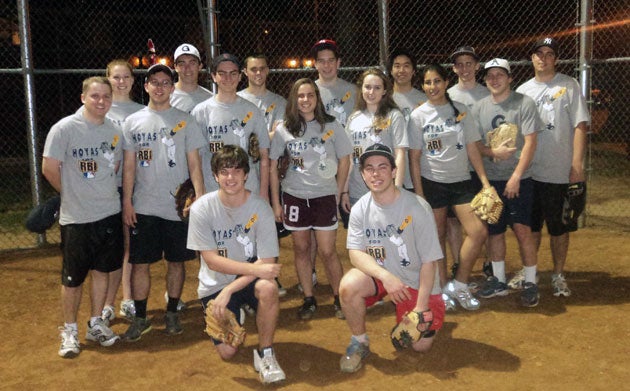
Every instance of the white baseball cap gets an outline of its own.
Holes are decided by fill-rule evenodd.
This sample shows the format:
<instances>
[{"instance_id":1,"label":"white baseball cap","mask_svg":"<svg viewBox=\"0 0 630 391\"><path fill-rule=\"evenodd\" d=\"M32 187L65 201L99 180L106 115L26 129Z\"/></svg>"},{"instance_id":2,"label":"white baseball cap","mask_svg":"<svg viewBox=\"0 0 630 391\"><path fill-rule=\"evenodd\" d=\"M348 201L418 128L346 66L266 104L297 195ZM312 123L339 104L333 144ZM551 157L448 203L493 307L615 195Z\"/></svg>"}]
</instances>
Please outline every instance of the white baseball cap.
<instances>
[{"instance_id":1,"label":"white baseball cap","mask_svg":"<svg viewBox=\"0 0 630 391\"><path fill-rule=\"evenodd\" d=\"M504 59L498 58L494 58L486 63L484 67L485 71L486 70L493 68L499 68L503 69L507 71L508 75L511 74L511 69L508 61Z\"/></svg>"},{"instance_id":2,"label":"white baseball cap","mask_svg":"<svg viewBox=\"0 0 630 391\"><path fill-rule=\"evenodd\" d=\"M177 61L178 57L185 54L190 55L195 57L201 62L200 54L199 53L198 49L194 46L190 44L186 43L184 43L179 46L176 50L174 56L174 60Z\"/></svg>"}]
</instances>

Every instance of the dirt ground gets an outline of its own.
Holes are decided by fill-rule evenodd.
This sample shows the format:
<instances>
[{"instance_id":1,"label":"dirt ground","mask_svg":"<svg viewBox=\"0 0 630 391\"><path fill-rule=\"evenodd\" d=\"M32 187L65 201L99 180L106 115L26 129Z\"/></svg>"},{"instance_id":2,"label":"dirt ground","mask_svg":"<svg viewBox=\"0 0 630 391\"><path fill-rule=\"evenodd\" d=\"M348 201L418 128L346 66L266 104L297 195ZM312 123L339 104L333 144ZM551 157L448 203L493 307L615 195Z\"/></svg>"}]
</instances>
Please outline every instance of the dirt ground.
<instances>
[{"instance_id":1,"label":"dirt ground","mask_svg":"<svg viewBox=\"0 0 630 391\"><path fill-rule=\"evenodd\" d=\"M572 236L567 272L573 295L568 298L556 298L551 295L549 250L545 242L539 254L541 300L538 308L526 309L518 306L518 294L482 301L482 309L473 313L460 309L447 315L444 327L437 337L432 351L426 354L394 351L387 335L394 323L394 309L389 302L368 311L368 326L372 353L363 369L354 374L340 374L338 362L349 340L346 323L334 317L330 287L325 280L323 269L318 263L320 284L315 290L320 306L313 321L305 322L297 319L296 311L301 301L292 261L291 238L282 239L281 260L284 265L281 280L290 290L282 302L275 346L277 357L288 378L281 385L262 387L252 366L252 349L258 344L253 318L247 320L248 337L243 348L232 362L221 362L204 332L201 307L196 298L197 262L188 263L184 299L188 305L182 316L185 331L181 336L167 337L163 332L164 262L152 266L153 280L149 306L154 328L137 343L118 343L110 348L84 343L85 324L89 315L89 299L85 288L79 318L82 353L76 359L64 360L57 356L59 344L57 326L61 324L60 292L60 256L56 248L20 253L0 253L0 275L4 292L0 297L0 321L2 333L0 348L0 389L153 389L222 390L259 389L404 390L426 388L455 390L541 390L545 389L590 390L624 389L630 384L630 246L628 233L583 229ZM517 252L513 236L508 234L509 270L517 269ZM345 271L350 267L345 249L345 230L340 229L338 246ZM126 331L127 321L115 319L112 328L119 333ZM480 261L476 268L475 279L480 280Z\"/></svg>"}]
</instances>

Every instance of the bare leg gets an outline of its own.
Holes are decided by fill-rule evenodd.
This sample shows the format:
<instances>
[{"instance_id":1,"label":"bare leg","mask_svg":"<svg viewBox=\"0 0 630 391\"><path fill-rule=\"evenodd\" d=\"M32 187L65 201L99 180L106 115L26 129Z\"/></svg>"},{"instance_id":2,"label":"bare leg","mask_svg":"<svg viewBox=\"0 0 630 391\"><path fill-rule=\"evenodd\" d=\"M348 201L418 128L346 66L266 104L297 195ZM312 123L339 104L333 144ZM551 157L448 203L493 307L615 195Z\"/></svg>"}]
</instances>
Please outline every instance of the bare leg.
<instances>
[{"instance_id":1,"label":"bare leg","mask_svg":"<svg viewBox=\"0 0 630 391\"><path fill-rule=\"evenodd\" d=\"M376 294L373 280L367 275L358 269L353 268L344 275L340 283L340 299L344 315L352 335L360 335L366 333L366 327L365 323L366 311L365 298Z\"/></svg>"},{"instance_id":2,"label":"bare leg","mask_svg":"<svg viewBox=\"0 0 630 391\"><path fill-rule=\"evenodd\" d=\"M513 230L517 238L519 246L519 250L521 257L522 262L524 266L537 266L537 254L534 237L533 236L530 227L522 224L515 223L513 226Z\"/></svg>"},{"instance_id":3,"label":"bare leg","mask_svg":"<svg viewBox=\"0 0 630 391\"><path fill-rule=\"evenodd\" d=\"M447 210L446 206L445 208L433 209L434 217L436 222L439 240L442 251L446 257L446 244ZM437 263L441 287L445 286L447 279L447 269L446 262L445 258L441 258Z\"/></svg>"},{"instance_id":4,"label":"bare leg","mask_svg":"<svg viewBox=\"0 0 630 391\"><path fill-rule=\"evenodd\" d=\"M298 279L303 289L305 297L313 296L312 273L312 267L310 254L311 240L311 230L306 230L304 231L292 231L291 235L293 240L294 258Z\"/></svg>"},{"instance_id":5,"label":"bare leg","mask_svg":"<svg viewBox=\"0 0 630 391\"><path fill-rule=\"evenodd\" d=\"M475 215L468 203L455 206L455 211L466 233L466 237L463 242L460 257L460 266L457 271L456 280L462 283L467 284L474 265L481 251L481 249L488 236L487 228L480 218Z\"/></svg>"},{"instance_id":6,"label":"bare leg","mask_svg":"<svg viewBox=\"0 0 630 391\"><path fill-rule=\"evenodd\" d=\"M256 281L255 290L255 294L259 302L256 314L256 320L259 337L259 348L264 348L272 345L279 312L279 301L277 285L274 280L261 280Z\"/></svg>"},{"instance_id":7,"label":"bare leg","mask_svg":"<svg viewBox=\"0 0 630 391\"><path fill-rule=\"evenodd\" d=\"M167 270L166 281L168 296L172 298L180 298L182 293L185 277L185 262L167 262Z\"/></svg>"},{"instance_id":8,"label":"bare leg","mask_svg":"<svg viewBox=\"0 0 630 391\"><path fill-rule=\"evenodd\" d=\"M566 233L558 236L550 236L550 244L551 250L554 266L554 274L558 274L563 273L566 260L568 252L569 242L569 235L570 234Z\"/></svg>"},{"instance_id":9,"label":"bare leg","mask_svg":"<svg viewBox=\"0 0 630 391\"><path fill-rule=\"evenodd\" d=\"M93 270L91 272L91 317L100 317L104 306L107 292L109 273L105 273Z\"/></svg>"},{"instance_id":10,"label":"bare leg","mask_svg":"<svg viewBox=\"0 0 630 391\"><path fill-rule=\"evenodd\" d=\"M82 285L76 287L72 287L62 286L61 291L62 309L64 321L66 323L77 323L77 318L78 310L80 305L82 294ZM97 315L100 316L100 313Z\"/></svg>"},{"instance_id":11,"label":"bare leg","mask_svg":"<svg viewBox=\"0 0 630 391\"><path fill-rule=\"evenodd\" d=\"M132 295L134 300L147 300L149 293L151 284L150 273L150 264L134 264L132 267L131 279L132 283Z\"/></svg>"},{"instance_id":12,"label":"bare leg","mask_svg":"<svg viewBox=\"0 0 630 391\"><path fill-rule=\"evenodd\" d=\"M315 232L320 259L324 262L326 274L332 289L334 295L339 295L339 287L340 281L343 275L343 269L338 257L336 249L336 238L337 230L326 230L328 231L319 230Z\"/></svg>"}]
</instances>

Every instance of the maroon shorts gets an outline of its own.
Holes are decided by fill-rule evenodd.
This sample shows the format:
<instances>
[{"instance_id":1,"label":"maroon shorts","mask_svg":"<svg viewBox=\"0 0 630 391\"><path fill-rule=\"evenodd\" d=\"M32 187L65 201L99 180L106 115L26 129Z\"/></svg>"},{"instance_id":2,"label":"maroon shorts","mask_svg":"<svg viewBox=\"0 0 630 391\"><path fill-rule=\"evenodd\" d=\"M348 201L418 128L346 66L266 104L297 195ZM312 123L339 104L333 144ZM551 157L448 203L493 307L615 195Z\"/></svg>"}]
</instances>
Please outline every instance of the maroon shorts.
<instances>
[{"instance_id":1,"label":"maroon shorts","mask_svg":"<svg viewBox=\"0 0 630 391\"><path fill-rule=\"evenodd\" d=\"M304 199L293 196L287 193L283 193L282 197L283 207L283 222L286 229L292 231L306 230L310 229L321 230L335 230L338 226L337 208L336 197L332 195L308 199Z\"/></svg>"},{"instance_id":2,"label":"maroon shorts","mask_svg":"<svg viewBox=\"0 0 630 391\"><path fill-rule=\"evenodd\" d=\"M429 330L440 330L443 324L445 315L445 306L441 294L436 294L429 297L429 307L433 314L433 322ZM400 322L405 314L414 310L417 302L418 291L412 288L408 288L408 290L411 294L412 298L400 303L396 304L396 315L397 323ZM369 307L381 300L388 294L384 287L382 281L377 279L373 279L376 287L377 293L373 296L365 298L366 307Z\"/></svg>"}]
</instances>

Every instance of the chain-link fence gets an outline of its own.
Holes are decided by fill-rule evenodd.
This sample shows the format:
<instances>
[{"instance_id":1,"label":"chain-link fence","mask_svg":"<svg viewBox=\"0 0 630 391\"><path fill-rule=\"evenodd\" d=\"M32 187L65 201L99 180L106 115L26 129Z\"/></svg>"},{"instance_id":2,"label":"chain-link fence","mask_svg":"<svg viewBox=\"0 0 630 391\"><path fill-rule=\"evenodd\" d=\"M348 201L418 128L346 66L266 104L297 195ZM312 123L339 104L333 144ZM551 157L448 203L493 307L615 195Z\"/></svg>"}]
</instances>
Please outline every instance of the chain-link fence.
<instances>
[{"instance_id":1,"label":"chain-link fence","mask_svg":"<svg viewBox=\"0 0 630 391\"><path fill-rule=\"evenodd\" d=\"M172 52L184 41L197 45L206 60L212 51L233 53L240 58L255 52L265 52L272 70L268 83L268 89L286 96L293 81L300 77L317 77L307 60L310 47L320 38L333 38L340 46L342 61L339 77L354 82L362 70L370 66L383 65L387 53L396 48L405 47L417 55L420 64L433 62L448 63L450 53L461 44L474 46L483 61L495 57L505 58L514 63L514 88L534 75L529 61L531 42L545 35L552 35L562 43L558 71L579 78L579 28L581 0L564 0L507 2L499 0L468 1L364 0L332 0L220 1L113 0L102 2L79 0L53 1L31 0L25 10L30 23L34 77L37 165L41 164L41 153L47 132L57 120L74 112L80 105L80 81L89 75L102 74L106 63L115 58L127 59L136 65L138 75L146 68L147 38L153 38L159 56L172 66ZM586 222L626 230L630 227L630 165L628 148L630 112L627 102L630 80L627 70L630 63L630 10L624 0L593 1L592 30L591 80L593 125L587 165L589 170L589 196ZM32 247L46 240L55 243L59 236L57 228L48 231L47 238L24 231L23 222L35 199L45 199L54 192L42 178L31 179L24 80L20 58L21 42L18 13L21 1L1 0L0 5L0 74L3 81L0 153L2 188L0 192L0 250ZM143 103L142 86L138 77L134 89L134 99ZM33 183L42 183L40 195L34 197ZM200 82L210 88L209 78L205 73Z\"/></svg>"}]
</instances>

